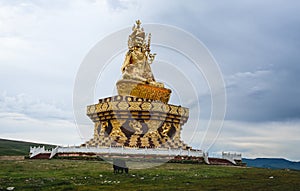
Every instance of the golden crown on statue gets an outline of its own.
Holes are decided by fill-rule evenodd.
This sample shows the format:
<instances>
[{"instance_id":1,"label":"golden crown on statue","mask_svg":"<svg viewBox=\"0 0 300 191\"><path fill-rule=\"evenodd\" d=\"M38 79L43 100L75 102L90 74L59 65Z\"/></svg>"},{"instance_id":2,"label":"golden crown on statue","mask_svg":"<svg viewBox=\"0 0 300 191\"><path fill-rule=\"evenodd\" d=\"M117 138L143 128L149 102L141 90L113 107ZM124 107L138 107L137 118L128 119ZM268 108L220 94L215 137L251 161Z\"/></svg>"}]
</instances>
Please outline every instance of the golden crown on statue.
<instances>
[{"instance_id":1,"label":"golden crown on statue","mask_svg":"<svg viewBox=\"0 0 300 191\"><path fill-rule=\"evenodd\" d=\"M143 50L149 51L150 44L151 34L148 35L145 33L143 28L141 28L141 21L139 20L138 19L132 28L132 32L133 31L130 36L129 34L128 42L128 46L129 50L133 49L135 47L141 47L145 49ZM148 43L146 43L146 37L148 37Z\"/></svg>"}]
</instances>

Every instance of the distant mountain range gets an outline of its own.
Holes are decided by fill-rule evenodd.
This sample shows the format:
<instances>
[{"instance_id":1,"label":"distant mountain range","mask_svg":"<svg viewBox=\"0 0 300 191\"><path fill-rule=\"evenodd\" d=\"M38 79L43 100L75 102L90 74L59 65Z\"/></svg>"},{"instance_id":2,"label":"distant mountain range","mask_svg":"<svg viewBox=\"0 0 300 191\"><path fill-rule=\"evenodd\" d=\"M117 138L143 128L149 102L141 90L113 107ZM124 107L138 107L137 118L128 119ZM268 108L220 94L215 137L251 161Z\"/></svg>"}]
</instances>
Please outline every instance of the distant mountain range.
<instances>
[{"instance_id":1,"label":"distant mountain range","mask_svg":"<svg viewBox=\"0 0 300 191\"><path fill-rule=\"evenodd\" d=\"M247 164L248 167L268 168L275 169L289 169L300 170L300 162L295 162L280 158L263 158L249 159L243 158L242 161Z\"/></svg>"}]
</instances>

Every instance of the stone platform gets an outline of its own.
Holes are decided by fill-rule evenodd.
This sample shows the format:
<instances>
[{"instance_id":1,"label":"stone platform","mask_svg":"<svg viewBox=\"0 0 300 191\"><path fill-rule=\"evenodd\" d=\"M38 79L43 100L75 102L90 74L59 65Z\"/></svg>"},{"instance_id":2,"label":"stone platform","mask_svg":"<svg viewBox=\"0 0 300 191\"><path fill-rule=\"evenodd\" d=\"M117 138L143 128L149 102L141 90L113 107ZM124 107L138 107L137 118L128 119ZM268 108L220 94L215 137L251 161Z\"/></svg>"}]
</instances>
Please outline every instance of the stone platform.
<instances>
[{"instance_id":1,"label":"stone platform","mask_svg":"<svg viewBox=\"0 0 300 191\"><path fill-rule=\"evenodd\" d=\"M170 148L175 149L179 148L184 149L188 149L189 147L181 141L180 135L183 124L188 120L189 114L189 108L162 103L161 101L154 101L149 99L130 96L125 96L119 95L117 96L100 99L98 103L87 107L87 114L95 124L94 131L94 137L81 146L89 146L93 147L102 146L119 146L145 148Z\"/></svg>"}]
</instances>

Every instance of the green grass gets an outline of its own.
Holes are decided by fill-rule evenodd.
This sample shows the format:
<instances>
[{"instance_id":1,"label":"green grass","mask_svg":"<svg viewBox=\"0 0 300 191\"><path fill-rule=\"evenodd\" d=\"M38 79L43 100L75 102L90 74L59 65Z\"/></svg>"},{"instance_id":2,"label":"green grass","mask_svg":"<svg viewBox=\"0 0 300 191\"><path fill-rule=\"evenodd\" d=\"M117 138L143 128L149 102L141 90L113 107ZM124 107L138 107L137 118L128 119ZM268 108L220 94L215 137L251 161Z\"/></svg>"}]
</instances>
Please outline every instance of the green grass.
<instances>
[{"instance_id":1,"label":"green grass","mask_svg":"<svg viewBox=\"0 0 300 191\"><path fill-rule=\"evenodd\" d=\"M121 190L281 190L299 190L300 186L300 171L276 170L252 168L231 167L190 164L179 164L167 163L153 168L136 170L130 170L130 174L112 174L112 165L102 161L64 160L54 160L34 160L12 161L0 161L0 190L4 190L8 187L13 186L17 190L112 190L116 191Z\"/></svg>"},{"instance_id":2,"label":"green grass","mask_svg":"<svg viewBox=\"0 0 300 191\"><path fill-rule=\"evenodd\" d=\"M28 156L29 154L30 145L31 146L45 146L46 149L56 147L52 145L41 144L33 143L29 142L17 141L2 139L0 139L0 156L20 156L20 155L24 156Z\"/></svg>"}]
</instances>

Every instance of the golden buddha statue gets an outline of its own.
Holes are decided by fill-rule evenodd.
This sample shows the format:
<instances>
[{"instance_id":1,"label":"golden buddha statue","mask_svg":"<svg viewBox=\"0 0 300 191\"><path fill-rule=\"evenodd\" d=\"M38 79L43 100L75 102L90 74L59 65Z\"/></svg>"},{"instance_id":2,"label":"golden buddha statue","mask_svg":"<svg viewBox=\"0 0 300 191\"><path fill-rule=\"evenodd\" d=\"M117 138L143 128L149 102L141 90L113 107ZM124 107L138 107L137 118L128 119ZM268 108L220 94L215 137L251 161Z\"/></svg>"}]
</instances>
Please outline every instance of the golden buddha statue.
<instances>
[{"instance_id":1,"label":"golden buddha statue","mask_svg":"<svg viewBox=\"0 0 300 191\"><path fill-rule=\"evenodd\" d=\"M150 46L151 34L147 35L148 36L148 40L147 44L145 40L146 39L146 35L144 31L140 26L141 23L138 19L132 29L133 31L128 40L128 47L129 49L126 55L125 60L121 69L123 75L123 79L129 79L139 81L148 84L161 87L161 83L157 83L155 80L151 70L150 64L152 64L156 54L151 54L150 51Z\"/></svg>"},{"instance_id":2,"label":"golden buddha statue","mask_svg":"<svg viewBox=\"0 0 300 191\"><path fill-rule=\"evenodd\" d=\"M163 103L167 103L170 97L171 91L170 89L164 88L164 84L156 81L153 74L150 66L153 62L156 54L150 53L150 48L151 34L146 34L141 26L140 20L137 20L135 25L132 27L132 32L129 36L128 41L128 50L126 54L124 62L121 68L122 75L122 79L117 82L117 86L118 94L121 95L126 96L126 95L162 101Z\"/></svg>"}]
</instances>

